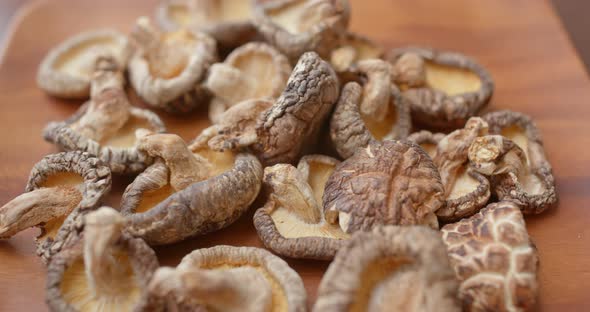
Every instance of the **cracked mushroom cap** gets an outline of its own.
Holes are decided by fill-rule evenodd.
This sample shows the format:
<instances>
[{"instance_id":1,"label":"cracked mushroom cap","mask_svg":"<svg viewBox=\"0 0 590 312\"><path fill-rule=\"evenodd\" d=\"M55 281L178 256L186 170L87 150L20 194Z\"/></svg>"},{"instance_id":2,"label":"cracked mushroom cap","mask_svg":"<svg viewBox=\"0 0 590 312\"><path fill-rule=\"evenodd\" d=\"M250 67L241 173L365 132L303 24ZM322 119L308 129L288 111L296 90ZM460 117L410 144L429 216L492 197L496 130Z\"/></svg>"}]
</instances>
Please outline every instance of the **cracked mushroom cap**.
<instances>
[{"instance_id":1,"label":"cracked mushroom cap","mask_svg":"<svg viewBox=\"0 0 590 312\"><path fill-rule=\"evenodd\" d=\"M443 239L447 247L451 263L460 282L459 296L465 311L525 311L533 308L536 298L538 288L537 279L538 258L536 248L529 239L522 213L513 203L507 202L492 203L473 216L452 224L445 225L442 229Z\"/></svg>"},{"instance_id":2,"label":"cracked mushroom cap","mask_svg":"<svg viewBox=\"0 0 590 312\"><path fill-rule=\"evenodd\" d=\"M413 47L392 49L386 57L393 65L393 78L403 92L403 96L409 101L413 120L417 123L434 129L453 129L463 126L468 118L474 116L487 105L493 93L494 83L488 71L469 57L455 52L439 51L433 49Z\"/></svg>"},{"instance_id":3,"label":"cracked mushroom cap","mask_svg":"<svg viewBox=\"0 0 590 312\"><path fill-rule=\"evenodd\" d=\"M300 277L285 261L263 249L250 247L220 246L196 250L184 257L179 265L175 269L163 267L156 272L149 286L149 290L155 297L164 297L171 294L179 306L186 307L191 311L197 310L238 312L279 311L299 312L306 311L306 300L307 296L303 282Z\"/></svg>"},{"instance_id":4,"label":"cracked mushroom cap","mask_svg":"<svg viewBox=\"0 0 590 312\"><path fill-rule=\"evenodd\" d=\"M198 139L189 147L179 136L172 134L148 134L140 139L138 148L157 160L135 179L126 189L122 199L121 210L129 221L128 232L135 236L143 238L151 245L157 245L174 243L192 236L208 233L228 226L236 220L246 211L257 196L260 189L263 171L262 166L255 156L245 153L235 153L230 151L220 152L212 151L206 144L206 139Z\"/></svg>"},{"instance_id":5,"label":"cracked mushroom cap","mask_svg":"<svg viewBox=\"0 0 590 312\"><path fill-rule=\"evenodd\" d=\"M350 233L360 230L368 230L381 225L427 225L438 230L438 223L435 213L444 203L444 189L438 172L431 159L419 146L407 141L384 141L380 142L372 142L365 148L358 149L355 154L337 166L325 185L323 200L323 207L326 218L332 224L339 224L344 232Z\"/></svg>"},{"instance_id":6,"label":"cracked mushroom cap","mask_svg":"<svg viewBox=\"0 0 590 312\"><path fill-rule=\"evenodd\" d=\"M48 271L46 288L47 294L47 303L51 311L143 311L148 304L154 308L149 311L157 311L163 309L162 302L148 297L147 286L154 272L159 266L155 253L142 239L134 238L123 232L124 224L124 218L112 208L103 207L85 216L84 224L84 235L72 246L62 251L54 257L48 267Z\"/></svg>"},{"instance_id":7,"label":"cracked mushroom cap","mask_svg":"<svg viewBox=\"0 0 590 312\"><path fill-rule=\"evenodd\" d=\"M376 43L367 37L363 35L351 32L347 32L342 38L337 48L331 51L330 58L330 63L342 79L357 72L357 63L363 60L374 59L380 59L384 54L383 49Z\"/></svg>"},{"instance_id":8,"label":"cracked mushroom cap","mask_svg":"<svg viewBox=\"0 0 590 312\"><path fill-rule=\"evenodd\" d=\"M427 130L421 130L410 134L407 138L407 140L415 143L422 147L427 154L432 158L434 158L438 144L446 135L443 133L433 133Z\"/></svg>"},{"instance_id":9,"label":"cracked mushroom cap","mask_svg":"<svg viewBox=\"0 0 590 312\"><path fill-rule=\"evenodd\" d=\"M39 227L42 231L36 239L37 253L47 263L51 257L73 241L78 236L82 217L88 212L98 207L99 203L109 191L111 186L111 173L108 167L97 158L87 153L77 151L48 155L35 165L31 171L25 192L9 202L0 208L0 239L6 239L30 227Z\"/></svg>"},{"instance_id":10,"label":"cracked mushroom cap","mask_svg":"<svg viewBox=\"0 0 590 312\"><path fill-rule=\"evenodd\" d=\"M440 174L443 185L445 189L445 196L446 202L444 206L435 212L441 221L450 222L457 221L465 217L472 215L487 204L490 197L490 183L487 177L471 167L468 155L470 147L480 136L488 134L488 124L482 119L478 117L472 117L467 122L464 128L456 130L441 139L437 146L436 152L433 161Z\"/></svg>"},{"instance_id":11,"label":"cracked mushroom cap","mask_svg":"<svg viewBox=\"0 0 590 312\"><path fill-rule=\"evenodd\" d=\"M162 0L156 9L155 15L155 19L158 25L166 31L175 31L182 28L187 28L197 30L206 33L215 39L220 47L226 49L230 49L254 40L258 33L252 22L256 5L256 1L244 0Z\"/></svg>"},{"instance_id":12,"label":"cracked mushroom cap","mask_svg":"<svg viewBox=\"0 0 590 312\"><path fill-rule=\"evenodd\" d=\"M100 58L96 63L91 85L92 89L91 100L84 104L76 113L66 120L61 122L51 122L44 130L43 135L45 140L56 145L61 149L67 151L81 150L96 156L109 166L114 173L126 174L139 172L154 160L138 152L135 146L137 141L135 132L141 129L153 132L165 132L165 127L159 117L151 111L131 106L124 89L124 79L121 69L112 58Z\"/></svg>"},{"instance_id":13,"label":"cracked mushroom cap","mask_svg":"<svg viewBox=\"0 0 590 312\"><path fill-rule=\"evenodd\" d=\"M341 37L345 35L350 15L350 6L347 0L272 0L258 6L255 15L254 24L265 40L274 46L288 57L294 63L303 54L308 51L316 51L323 59L328 59L333 48L339 44Z\"/></svg>"},{"instance_id":14,"label":"cracked mushroom cap","mask_svg":"<svg viewBox=\"0 0 590 312\"><path fill-rule=\"evenodd\" d=\"M337 151L341 157L348 158L359 148L366 147L369 142L396 139L405 139L412 128L409 105L403 98L399 90L391 81L390 77L391 67L387 62L375 59L360 61L357 66L359 74L363 75L363 83L348 82L343 88L330 122L330 136Z\"/></svg>"},{"instance_id":15,"label":"cracked mushroom cap","mask_svg":"<svg viewBox=\"0 0 590 312\"><path fill-rule=\"evenodd\" d=\"M132 86L140 97L153 107L175 113L184 113L190 111L199 105L208 101L208 94L200 84L205 77L209 66L215 62L217 58L216 41L208 35L204 33L182 29L170 32L162 32L156 29L150 24L149 19L143 17L138 19L135 27L130 36L137 49L129 62L129 78Z\"/></svg>"},{"instance_id":16,"label":"cracked mushroom cap","mask_svg":"<svg viewBox=\"0 0 590 312\"><path fill-rule=\"evenodd\" d=\"M520 177L512 174L495 177L494 189L500 199L512 201L518 204L525 214L538 214L555 205L558 199L555 186L555 180L552 172L552 168L546 157L540 132L531 118L524 114L507 110L489 113L482 117L488 122L490 134L501 135L513 142L523 151L526 159L523 170Z\"/></svg>"},{"instance_id":17,"label":"cracked mushroom cap","mask_svg":"<svg viewBox=\"0 0 590 312\"><path fill-rule=\"evenodd\" d=\"M421 226L404 227L388 226L376 228L369 232L356 232L349 243L339 251L321 281L318 291L318 298L312 311L322 312L339 311L461 311L457 296L458 284L448 259L445 247L438 232Z\"/></svg>"},{"instance_id":18,"label":"cracked mushroom cap","mask_svg":"<svg viewBox=\"0 0 590 312\"><path fill-rule=\"evenodd\" d=\"M90 95L90 86L95 64L98 58L108 56L116 60L120 67L125 68L128 56L126 36L116 31L104 29L81 33L66 40L48 52L40 64L37 76L37 85L52 96L71 99L87 99Z\"/></svg>"},{"instance_id":19,"label":"cracked mushroom cap","mask_svg":"<svg viewBox=\"0 0 590 312\"><path fill-rule=\"evenodd\" d=\"M350 235L342 231L338 225L330 224L325 220L322 205L322 199L326 182L339 161L331 157L320 155L307 155L301 159L297 168L287 164L279 164L265 168L264 184L268 191L268 199L264 207L257 210L254 216L254 224L259 236L265 245L280 255L296 258L303 258L327 260L332 259L337 251L345 242Z\"/></svg>"},{"instance_id":20,"label":"cracked mushroom cap","mask_svg":"<svg viewBox=\"0 0 590 312\"><path fill-rule=\"evenodd\" d=\"M292 70L287 58L267 43L253 42L244 45L232 51L227 57L223 63L217 63L212 65L204 85L214 96L210 103L209 110L209 118L214 124L221 121L220 116L229 108L243 101L253 99L264 99L273 100L280 96L286 85Z\"/></svg>"}]
</instances>

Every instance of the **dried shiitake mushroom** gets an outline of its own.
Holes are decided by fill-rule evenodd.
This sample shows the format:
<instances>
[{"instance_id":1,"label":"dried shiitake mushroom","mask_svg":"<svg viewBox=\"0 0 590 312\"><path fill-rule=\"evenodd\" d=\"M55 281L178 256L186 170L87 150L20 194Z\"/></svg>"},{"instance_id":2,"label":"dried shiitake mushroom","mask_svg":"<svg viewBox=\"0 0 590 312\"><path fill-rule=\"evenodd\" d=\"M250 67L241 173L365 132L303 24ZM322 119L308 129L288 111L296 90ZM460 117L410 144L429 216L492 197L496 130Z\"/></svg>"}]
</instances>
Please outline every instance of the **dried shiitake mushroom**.
<instances>
[{"instance_id":1,"label":"dried shiitake mushroom","mask_svg":"<svg viewBox=\"0 0 590 312\"><path fill-rule=\"evenodd\" d=\"M493 93L494 84L490 75L484 68L473 60L464 55L453 52L438 51L425 48L410 47L406 48L393 49L386 57L393 65L393 79L403 92L403 96L409 101L413 120L424 126L439 129L453 129L463 126L468 118L476 115L482 108L486 106Z\"/></svg>"},{"instance_id":2,"label":"dried shiitake mushroom","mask_svg":"<svg viewBox=\"0 0 590 312\"><path fill-rule=\"evenodd\" d=\"M257 118L254 130L252 120L244 120L243 127L239 125L233 129L225 128L233 133L223 132L211 145L221 150L226 149L238 150L247 147L259 158L264 165L271 165L279 163L291 163L297 160L300 155L305 152L305 148L313 146L318 137L320 128L323 122L328 116L338 98L339 91L338 78L329 64L324 61L314 52L308 52L303 55L295 67L282 94L271 107L263 111ZM225 137L227 141L220 141ZM246 117L245 113L240 116Z\"/></svg>"},{"instance_id":3,"label":"dried shiitake mushroom","mask_svg":"<svg viewBox=\"0 0 590 312\"><path fill-rule=\"evenodd\" d=\"M197 139L195 143L188 147L181 138L174 134L148 134L141 137L138 148L157 160L136 178L126 189L122 199L121 210L129 222L128 231L134 236L143 238L151 245L167 244L176 242L189 237L213 231L228 226L236 220L245 212L257 196L260 189L263 172L262 166L255 156L245 153L235 153L231 151L219 152L212 151L206 144L207 139Z\"/></svg>"},{"instance_id":4,"label":"dried shiitake mushroom","mask_svg":"<svg viewBox=\"0 0 590 312\"><path fill-rule=\"evenodd\" d=\"M362 74L364 82L362 86L355 82L349 82L344 86L330 122L330 136L337 151L341 157L348 158L359 148L366 147L369 142L393 139L405 139L411 130L411 123L410 110L408 104L403 98L399 90L390 80L391 65L384 61L375 59L361 61L357 65L358 72Z\"/></svg>"},{"instance_id":5,"label":"dried shiitake mushroom","mask_svg":"<svg viewBox=\"0 0 590 312\"><path fill-rule=\"evenodd\" d=\"M129 78L133 87L140 97L153 107L176 113L188 112L208 100L208 94L199 84L205 78L208 67L217 60L216 41L204 33L183 29L171 32L161 32L153 27L147 18L143 17L138 19L135 27L130 36L137 49L129 61Z\"/></svg>"},{"instance_id":6,"label":"dried shiitake mushroom","mask_svg":"<svg viewBox=\"0 0 590 312\"><path fill-rule=\"evenodd\" d=\"M438 143L445 137L445 133L433 133L429 131L425 130L420 130L409 135L406 139L417 144L424 149L424 150L432 159L435 156Z\"/></svg>"},{"instance_id":7,"label":"dried shiitake mushroom","mask_svg":"<svg viewBox=\"0 0 590 312\"><path fill-rule=\"evenodd\" d=\"M383 57L383 51L381 47L367 37L362 35L350 32L347 32L342 38L337 48L331 51L330 61L336 72L345 74L350 74L356 72L356 66L359 61L370 59L377 59Z\"/></svg>"},{"instance_id":8,"label":"dried shiitake mushroom","mask_svg":"<svg viewBox=\"0 0 590 312\"><path fill-rule=\"evenodd\" d=\"M319 286L318 298L312 310L317 312L344 311L367 311L371 312L400 311L461 311L457 296L458 284L448 260L445 246L437 232L422 226L401 227L397 226L377 227L370 232L356 232L349 243L339 251L324 276Z\"/></svg>"},{"instance_id":9,"label":"dried shiitake mushroom","mask_svg":"<svg viewBox=\"0 0 590 312\"><path fill-rule=\"evenodd\" d=\"M254 216L254 224L261 239L266 246L281 255L297 258L324 259L331 259L349 236L338 225L330 224L325 220L322 205L325 184L339 161L331 157L320 155L307 155L301 159L297 168L289 164L279 164L265 168L264 177L264 184L268 191L268 199L264 207L257 210Z\"/></svg>"},{"instance_id":10,"label":"dried shiitake mushroom","mask_svg":"<svg viewBox=\"0 0 590 312\"><path fill-rule=\"evenodd\" d=\"M447 246L451 263L460 282L459 296L465 311L524 311L534 307L538 286L536 278L538 263L538 258L536 249L529 239L522 213L513 203L507 202L492 203L473 216L452 224L445 225L442 229L443 239Z\"/></svg>"},{"instance_id":11,"label":"dried shiitake mushroom","mask_svg":"<svg viewBox=\"0 0 590 312\"><path fill-rule=\"evenodd\" d=\"M323 59L329 59L332 49L339 44L341 38L346 32L350 16L350 8L348 0L272 0L258 6L256 12L254 22L258 30L266 40L278 49L294 63L305 51L316 51Z\"/></svg>"},{"instance_id":12,"label":"dried shiitake mushroom","mask_svg":"<svg viewBox=\"0 0 590 312\"><path fill-rule=\"evenodd\" d=\"M79 150L95 155L107 164L114 173L136 173L144 169L152 160L144 154L138 153L135 147L136 143L136 137L135 132L140 129L156 132L162 132L166 130L159 117L151 111L131 106L125 92L123 74L120 67L116 64L112 58L99 58L96 64L91 84L91 100L82 106L73 116L62 122L52 122L44 130L43 135L45 139L66 151Z\"/></svg>"},{"instance_id":13,"label":"dried shiitake mushroom","mask_svg":"<svg viewBox=\"0 0 590 312\"><path fill-rule=\"evenodd\" d=\"M73 241L79 234L82 217L88 212L98 207L101 200L109 192L111 185L111 173L108 167L97 158L79 151L48 155L33 167L24 193L9 202L0 208L0 239L6 239L30 227L39 227L42 231L36 239L37 245L37 253L46 263L56 253Z\"/></svg>"},{"instance_id":14,"label":"dried shiitake mushroom","mask_svg":"<svg viewBox=\"0 0 590 312\"><path fill-rule=\"evenodd\" d=\"M456 130L441 139L437 146L436 152L433 161L439 171L442 182L445 189L445 196L446 202L444 206L436 212L439 219L446 222L453 221L457 221L465 217L473 214L486 205L490 196L490 183L487 177L470 167L469 163L468 152L473 142L479 137L488 133L488 124L482 119L478 117L472 117L467 122L464 128Z\"/></svg>"},{"instance_id":15,"label":"dried shiitake mushroom","mask_svg":"<svg viewBox=\"0 0 590 312\"><path fill-rule=\"evenodd\" d=\"M546 157L540 132L530 117L521 113L509 111L500 111L489 113L482 117L488 122L490 134L501 135L513 142L524 152L525 160L521 165L522 169L518 172L512 172L492 177L492 182L495 192L500 199L512 201L518 204L525 214L538 214L553 206L557 201L554 177L552 173L552 168Z\"/></svg>"},{"instance_id":16,"label":"dried shiitake mushroom","mask_svg":"<svg viewBox=\"0 0 590 312\"><path fill-rule=\"evenodd\" d=\"M124 224L124 218L113 208L103 207L86 215L84 219L84 228L83 237L70 247L62 251L53 258L48 268L47 285L47 303L51 311L143 311L148 305L155 308L149 311L157 311L163 308L162 301L155 300L148 297L147 286L154 272L159 266L155 253L143 240L131 237L123 232Z\"/></svg>"},{"instance_id":17,"label":"dried shiitake mushroom","mask_svg":"<svg viewBox=\"0 0 590 312\"><path fill-rule=\"evenodd\" d=\"M233 48L255 39L257 32L252 22L255 6L256 4L254 0L163 0L156 9L155 18L160 27L167 31L175 31L182 28L187 28L197 30L206 33L215 39L220 47L226 49Z\"/></svg>"},{"instance_id":18,"label":"dried shiitake mushroom","mask_svg":"<svg viewBox=\"0 0 590 312\"><path fill-rule=\"evenodd\" d=\"M411 142L391 140L393 141L372 142L365 148L361 148L349 158L338 165L326 183L323 198L324 213L327 221L333 224L339 224L344 232L350 233L360 230L367 230L380 225L427 225L438 230L438 223L435 213L444 203L444 190L439 174L430 157L418 146Z\"/></svg>"},{"instance_id":19,"label":"dried shiitake mushroom","mask_svg":"<svg viewBox=\"0 0 590 312\"><path fill-rule=\"evenodd\" d=\"M190 311L241 311L248 312L269 311L279 311L298 312L306 310L306 300L307 296L303 282L300 277L285 261L263 249L251 247L221 246L196 250L184 257L179 265L174 269L165 267L158 269L149 285L149 290L152 296L163 298L173 297L176 305Z\"/></svg>"},{"instance_id":20,"label":"dried shiitake mushroom","mask_svg":"<svg viewBox=\"0 0 590 312\"><path fill-rule=\"evenodd\" d=\"M68 39L49 51L41 63L37 75L37 83L39 87L51 95L63 98L85 99L89 97L91 81L97 59L101 57L112 57L121 68L125 68L128 56L127 39L123 34L113 30L96 30L82 33Z\"/></svg>"},{"instance_id":21,"label":"dried shiitake mushroom","mask_svg":"<svg viewBox=\"0 0 590 312\"><path fill-rule=\"evenodd\" d=\"M220 121L220 115L229 108L240 102L251 99L276 99L284 89L291 72L291 67L287 58L271 46L264 43L253 42L244 45L232 51L227 57L223 63L217 63L212 65L204 85L214 96L210 103L209 110L209 117L212 122L216 123Z\"/></svg>"}]
</instances>

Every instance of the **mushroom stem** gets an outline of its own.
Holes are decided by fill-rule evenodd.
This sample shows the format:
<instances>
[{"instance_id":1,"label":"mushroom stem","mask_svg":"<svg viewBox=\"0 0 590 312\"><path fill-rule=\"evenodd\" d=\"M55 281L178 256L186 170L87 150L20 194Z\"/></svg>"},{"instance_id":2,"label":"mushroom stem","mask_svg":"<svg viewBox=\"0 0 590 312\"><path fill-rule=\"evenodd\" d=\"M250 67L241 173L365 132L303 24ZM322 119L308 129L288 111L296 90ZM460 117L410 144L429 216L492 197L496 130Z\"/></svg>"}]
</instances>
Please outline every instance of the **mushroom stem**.
<instances>
[{"instance_id":1,"label":"mushroom stem","mask_svg":"<svg viewBox=\"0 0 590 312\"><path fill-rule=\"evenodd\" d=\"M111 208L103 207L98 210L90 213L85 217L84 242L84 249L83 253L85 270L90 290L96 298L102 293L109 293L113 291L112 284L114 280L121 276L125 276L124 267L120 265L120 259L117 259L111 248L121 237L121 232L124 226L124 219L118 212Z\"/></svg>"},{"instance_id":2,"label":"mushroom stem","mask_svg":"<svg viewBox=\"0 0 590 312\"><path fill-rule=\"evenodd\" d=\"M336 71L343 71L351 67L354 62L358 57L358 54L354 47L350 46L351 45L346 45L333 50L331 56L330 60L332 65Z\"/></svg>"},{"instance_id":3,"label":"mushroom stem","mask_svg":"<svg viewBox=\"0 0 590 312\"><path fill-rule=\"evenodd\" d=\"M17 233L30 227L39 225L59 217L68 215L79 203L82 199L82 194L75 186L69 187L58 187L42 188L31 191L18 196L0 208L0 238L9 238Z\"/></svg>"},{"instance_id":4,"label":"mushroom stem","mask_svg":"<svg viewBox=\"0 0 590 312\"><path fill-rule=\"evenodd\" d=\"M387 62L375 59L363 60L358 63L358 67L360 71L366 74L368 80L363 89L363 96L360 106L360 110L363 115L368 116L378 121L383 121L387 115L391 105L390 100L392 91L391 78L391 65Z\"/></svg>"},{"instance_id":5,"label":"mushroom stem","mask_svg":"<svg viewBox=\"0 0 590 312\"><path fill-rule=\"evenodd\" d=\"M516 144L512 141L500 135L490 135L477 138L471 145L469 149L469 159L476 170L481 173L489 176L509 173L513 173L517 176L526 169L527 160L524 151Z\"/></svg>"},{"instance_id":6,"label":"mushroom stem","mask_svg":"<svg viewBox=\"0 0 590 312\"><path fill-rule=\"evenodd\" d=\"M253 311L268 311L272 305L272 289L268 281L255 268L240 267L227 270L212 270L193 268L161 268L156 271L149 287L150 292L158 296L165 296L172 293L178 296L183 300L189 298L216 311Z\"/></svg>"}]
</instances>

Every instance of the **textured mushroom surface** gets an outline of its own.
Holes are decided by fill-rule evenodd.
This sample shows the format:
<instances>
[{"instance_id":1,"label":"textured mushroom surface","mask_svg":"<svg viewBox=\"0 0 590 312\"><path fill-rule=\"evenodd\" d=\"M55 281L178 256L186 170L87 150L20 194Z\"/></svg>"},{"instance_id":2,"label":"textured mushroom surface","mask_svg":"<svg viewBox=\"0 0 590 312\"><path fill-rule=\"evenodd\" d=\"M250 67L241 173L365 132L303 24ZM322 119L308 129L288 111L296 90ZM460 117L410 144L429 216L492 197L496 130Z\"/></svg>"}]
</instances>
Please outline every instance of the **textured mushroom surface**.
<instances>
[{"instance_id":1,"label":"textured mushroom surface","mask_svg":"<svg viewBox=\"0 0 590 312\"><path fill-rule=\"evenodd\" d=\"M221 48L227 49L236 47L240 45L253 40L256 38L257 32L252 22L255 8L255 1L247 0L170 0L166 1L162 1L156 9L155 15L156 21L161 28L167 31L174 31L183 28L187 28L197 30L206 33L215 39Z\"/></svg>"},{"instance_id":2,"label":"textured mushroom surface","mask_svg":"<svg viewBox=\"0 0 590 312\"><path fill-rule=\"evenodd\" d=\"M490 183L486 176L471 168L468 155L470 147L475 140L479 137L488 133L488 125L484 120L478 117L472 117L467 122L464 128L454 131L439 141L433 161L438 168L445 191L446 204L437 211L437 216L442 220L446 222L459 220L462 218L473 214L486 205L490 197Z\"/></svg>"},{"instance_id":3,"label":"textured mushroom surface","mask_svg":"<svg viewBox=\"0 0 590 312\"><path fill-rule=\"evenodd\" d=\"M84 236L73 245L57 254L49 264L47 280L47 303L51 311L142 311L149 304L153 307L152 312L164 309L161 301L149 299L147 295L147 286L154 272L158 267L158 261L154 252L142 239L133 238L122 232L124 225L124 218L112 208L104 207L86 215L84 222Z\"/></svg>"},{"instance_id":4,"label":"textured mushroom surface","mask_svg":"<svg viewBox=\"0 0 590 312\"><path fill-rule=\"evenodd\" d=\"M25 192L9 202L0 208L0 239L6 239L30 227L39 227L42 231L36 239L37 245L37 253L45 263L56 253L76 239L80 231L81 218L88 212L96 208L104 196L109 192L111 185L111 171L100 160L86 153L80 152L69 152L49 155L36 164L31 171Z\"/></svg>"},{"instance_id":5,"label":"textured mushroom surface","mask_svg":"<svg viewBox=\"0 0 590 312\"><path fill-rule=\"evenodd\" d=\"M44 130L43 137L48 141L67 151L77 150L84 151L96 156L108 165L114 173L136 173L144 169L153 160L136 151L136 131L142 129L154 132L162 132L166 129L159 117L151 111L131 106L124 89L124 79L122 70L112 58L99 58L95 66L91 86L92 90L91 100L85 104L73 115L68 119L62 122L51 122Z\"/></svg>"},{"instance_id":6,"label":"textured mushroom surface","mask_svg":"<svg viewBox=\"0 0 590 312\"><path fill-rule=\"evenodd\" d=\"M508 202L492 203L473 216L452 224L445 225L442 229L443 239L447 246L451 263L460 282L459 295L465 311L524 311L534 308L538 286L536 277L538 264L538 258L536 249L529 239L522 213L513 203Z\"/></svg>"},{"instance_id":7,"label":"textured mushroom surface","mask_svg":"<svg viewBox=\"0 0 590 312\"><path fill-rule=\"evenodd\" d=\"M286 57L271 46L264 43L253 42L244 45L232 51L223 63L217 63L211 66L207 79L203 85L215 96L210 102L209 111L209 117L212 122L217 123L221 121L220 117L223 112L240 102L252 99L264 99L273 100L279 96L286 86L291 71L291 67Z\"/></svg>"},{"instance_id":8,"label":"textured mushroom surface","mask_svg":"<svg viewBox=\"0 0 590 312\"><path fill-rule=\"evenodd\" d=\"M121 212L127 216L129 224L128 231L135 236L143 238L151 245L174 243L189 237L210 232L227 226L232 223L247 210L256 197L260 189L263 171L260 162L252 154L212 151L206 144L207 140L198 139L189 147L179 136L172 134L148 134L140 139L138 148L157 160L136 178L126 189L121 204Z\"/></svg>"},{"instance_id":9,"label":"textured mushroom surface","mask_svg":"<svg viewBox=\"0 0 590 312\"><path fill-rule=\"evenodd\" d=\"M307 155L301 159L297 168L287 164L279 164L265 168L264 179L264 185L268 193L268 199L264 207L257 210L254 216L254 224L261 239L266 246L281 255L296 258L331 259L349 236L338 225L330 224L325 220L322 205L325 184L339 161L331 157L320 155Z\"/></svg>"},{"instance_id":10,"label":"textured mushroom surface","mask_svg":"<svg viewBox=\"0 0 590 312\"><path fill-rule=\"evenodd\" d=\"M128 54L126 36L114 30L97 30L81 33L68 39L49 51L42 61L37 74L37 83L39 87L51 95L63 98L87 99L90 95L90 84L96 61L100 57L112 57L124 69L126 65Z\"/></svg>"},{"instance_id":11,"label":"textured mushroom surface","mask_svg":"<svg viewBox=\"0 0 590 312\"><path fill-rule=\"evenodd\" d=\"M322 58L329 59L332 49L338 45L341 37L345 35L350 15L350 7L347 0L272 0L257 6L254 22L256 27L266 41L276 47L294 63L303 54L308 51L316 51Z\"/></svg>"},{"instance_id":12,"label":"textured mushroom surface","mask_svg":"<svg viewBox=\"0 0 590 312\"><path fill-rule=\"evenodd\" d=\"M557 201L557 196L552 168L546 157L540 132L530 117L521 113L509 111L499 111L486 114L483 118L489 123L490 134L501 135L513 142L523 151L526 161L522 164L519 176L514 172L493 177L492 182L494 190L500 199L512 201L518 204L525 214L538 214L555 205Z\"/></svg>"},{"instance_id":13,"label":"textured mushroom surface","mask_svg":"<svg viewBox=\"0 0 590 312\"><path fill-rule=\"evenodd\" d=\"M341 39L338 47L331 51L330 61L336 72L344 74L344 76L356 72L358 62L363 60L372 59L377 59L383 56L383 52L382 48L370 39L362 35L350 32L347 32Z\"/></svg>"},{"instance_id":14,"label":"textured mushroom surface","mask_svg":"<svg viewBox=\"0 0 590 312\"><path fill-rule=\"evenodd\" d=\"M411 123L410 110L408 104L403 98L398 88L392 84L390 77L391 71L391 65L384 61L375 59L358 62L358 72L362 77L362 84L351 82L347 83L342 90L341 94L330 122L330 135L333 143L340 156L347 159L359 148L366 147L369 142L375 140L401 139L406 138L411 129Z\"/></svg>"},{"instance_id":15,"label":"textured mushroom surface","mask_svg":"<svg viewBox=\"0 0 590 312\"><path fill-rule=\"evenodd\" d=\"M350 242L338 252L319 285L318 298L312 311L367 311L371 312L384 311L461 311L457 296L458 284L449 262L444 244L436 231L420 226L405 227L393 226L377 227L369 232L356 232Z\"/></svg>"},{"instance_id":16,"label":"textured mushroom surface","mask_svg":"<svg viewBox=\"0 0 590 312\"><path fill-rule=\"evenodd\" d=\"M443 133L433 133L427 130L421 130L410 134L407 138L408 140L417 144L424 149L425 152L432 158L434 158L438 144L446 135Z\"/></svg>"},{"instance_id":17,"label":"textured mushroom surface","mask_svg":"<svg viewBox=\"0 0 590 312\"><path fill-rule=\"evenodd\" d=\"M405 141L385 141L383 142L372 142L365 148L358 149L356 153L346 160L338 165L326 183L323 199L323 207L326 218L332 224L339 224L343 231L350 233L359 230L368 230L381 225L427 225L438 230L438 223L435 213L444 203L444 189L438 172L432 161L424 151L413 143Z\"/></svg>"},{"instance_id":18,"label":"textured mushroom surface","mask_svg":"<svg viewBox=\"0 0 590 312\"><path fill-rule=\"evenodd\" d=\"M285 261L263 249L251 247L217 246L210 248L196 250L184 257L179 265L175 269L163 267L157 270L149 286L149 290L152 295L160 297L172 296L176 304L189 310L220 311L240 311L249 312L268 311L284 311L293 312L306 311L306 292L301 278Z\"/></svg>"},{"instance_id":19,"label":"textured mushroom surface","mask_svg":"<svg viewBox=\"0 0 590 312\"><path fill-rule=\"evenodd\" d=\"M482 66L466 56L455 52L438 51L425 48L408 47L391 50L386 57L393 65L393 78L403 91L404 97L409 101L414 121L427 127L438 129L454 129L462 126L468 118L476 115L482 108L486 106L493 93L494 84L490 75Z\"/></svg>"},{"instance_id":20,"label":"textured mushroom surface","mask_svg":"<svg viewBox=\"0 0 590 312\"><path fill-rule=\"evenodd\" d=\"M135 27L130 36L136 50L129 63L129 78L133 87L140 97L153 107L172 112L181 113L188 112L209 99L207 92L200 86L200 82L205 78L209 66L216 61L217 53L215 40L204 33L182 29L171 32L162 32L153 27L147 18L143 17L138 19Z\"/></svg>"}]
</instances>

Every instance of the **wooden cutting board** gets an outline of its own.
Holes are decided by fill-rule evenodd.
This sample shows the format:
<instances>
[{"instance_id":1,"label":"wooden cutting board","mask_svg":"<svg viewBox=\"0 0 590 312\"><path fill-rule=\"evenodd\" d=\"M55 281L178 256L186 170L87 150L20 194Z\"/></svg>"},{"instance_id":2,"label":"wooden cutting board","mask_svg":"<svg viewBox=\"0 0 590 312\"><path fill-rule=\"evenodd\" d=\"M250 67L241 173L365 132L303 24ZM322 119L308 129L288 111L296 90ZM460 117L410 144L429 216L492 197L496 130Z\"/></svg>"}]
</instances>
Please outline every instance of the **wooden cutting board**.
<instances>
[{"instance_id":1,"label":"wooden cutting board","mask_svg":"<svg viewBox=\"0 0 590 312\"><path fill-rule=\"evenodd\" d=\"M511 109L526 113L534 117L544 137L546 152L554 168L560 200L558 207L539 216L526 218L528 229L539 250L541 262L539 274L540 290L538 309L545 311L575 311L590 310L590 159L590 82L552 7L546 1L504 0L485 1L457 0L452 1L352 0L352 30L367 35L388 48L411 44L432 46L436 48L458 50L474 57L490 70L496 82L496 91L488 110ZM24 7L15 17L0 68L0 206L23 191L31 167L45 155L56 152L56 148L42 140L41 131L48 121L65 119L79 107L80 101L62 101L47 96L35 86L35 76L38 64L49 49L69 36L81 31L101 27L112 27L128 32L137 16L152 14L157 0L72 0L37 1ZM35 255L33 237L37 234L35 230L28 230L0 244L0 311L45 311L45 267ZM235 224L224 230L174 245L155 248L163 265L176 265L183 256L195 249L220 244L243 246L262 246L252 225L252 210ZM169 130L189 140L208 124L203 110L184 116L161 114ZM324 262L288 260L290 265L301 274L308 291L310 305L315 301L317 286L328 264ZM110 201L115 207L128 178L117 178Z\"/></svg>"}]
</instances>

